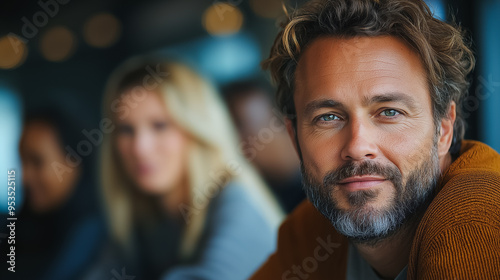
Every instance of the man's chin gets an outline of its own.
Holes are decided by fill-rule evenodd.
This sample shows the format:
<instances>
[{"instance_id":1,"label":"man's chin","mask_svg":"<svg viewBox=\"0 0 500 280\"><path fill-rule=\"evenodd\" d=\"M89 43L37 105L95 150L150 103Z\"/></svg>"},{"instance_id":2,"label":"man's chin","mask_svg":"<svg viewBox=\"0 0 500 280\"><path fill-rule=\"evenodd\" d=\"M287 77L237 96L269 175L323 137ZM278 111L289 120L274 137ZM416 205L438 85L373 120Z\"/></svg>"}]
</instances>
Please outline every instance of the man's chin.
<instances>
[{"instance_id":1,"label":"man's chin","mask_svg":"<svg viewBox=\"0 0 500 280\"><path fill-rule=\"evenodd\" d=\"M387 207L382 207L374 203L366 203L365 205L359 206L350 206L346 208L337 208L337 213L344 216L349 217L353 222L362 223L372 222L379 220L389 214L390 209Z\"/></svg>"},{"instance_id":2,"label":"man's chin","mask_svg":"<svg viewBox=\"0 0 500 280\"><path fill-rule=\"evenodd\" d=\"M335 209L331 220L333 225L337 231L355 243L374 244L390 236L400 228L402 220L398 219L398 216L391 215L392 210L391 207L377 205L376 201L366 203L360 206L350 206L346 208L338 207L334 207Z\"/></svg>"},{"instance_id":3,"label":"man's chin","mask_svg":"<svg viewBox=\"0 0 500 280\"><path fill-rule=\"evenodd\" d=\"M346 191L340 189L331 193L331 197L332 201L335 201L336 208L340 210L347 211L360 211L366 208L372 210L387 208L387 202L394 198L392 195L384 193L383 189L375 188L371 189L352 191Z\"/></svg>"},{"instance_id":4,"label":"man's chin","mask_svg":"<svg viewBox=\"0 0 500 280\"><path fill-rule=\"evenodd\" d=\"M367 204L360 206L355 206L351 205L347 207L343 208L338 208L337 212L338 211L343 214L348 215L357 216L362 215L369 218L373 217L377 217L384 209L379 208L381 207L376 206L371 203L367 203Z\"/></svg>"}]
</instances>

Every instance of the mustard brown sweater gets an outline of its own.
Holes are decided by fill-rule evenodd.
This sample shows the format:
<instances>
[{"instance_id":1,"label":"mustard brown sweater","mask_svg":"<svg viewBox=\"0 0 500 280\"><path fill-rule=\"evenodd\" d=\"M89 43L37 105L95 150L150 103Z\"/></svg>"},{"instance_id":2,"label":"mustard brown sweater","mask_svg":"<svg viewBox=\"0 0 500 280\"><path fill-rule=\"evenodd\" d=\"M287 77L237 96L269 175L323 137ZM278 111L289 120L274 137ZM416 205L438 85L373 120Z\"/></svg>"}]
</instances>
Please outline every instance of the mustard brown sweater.
<instances>
[{"instance_id":1,"label":"mustard brown sweater","mask_svg":"<svg viewBox=\"0 0 500 280\"><path fill-rule=\"evenodd\" d=\"M419 224L414 238L408 264L408 279L500 279L500 155L488 146L477 141L463 141L460 155L441 176L436 189L436 195ZM291 280L308 279L346 279L348 244L347 238L337 233L329 221L306 200L287 218L280 228L277 250L255 274L251 279L287 279Z\"/></svg>"}]
</instances>

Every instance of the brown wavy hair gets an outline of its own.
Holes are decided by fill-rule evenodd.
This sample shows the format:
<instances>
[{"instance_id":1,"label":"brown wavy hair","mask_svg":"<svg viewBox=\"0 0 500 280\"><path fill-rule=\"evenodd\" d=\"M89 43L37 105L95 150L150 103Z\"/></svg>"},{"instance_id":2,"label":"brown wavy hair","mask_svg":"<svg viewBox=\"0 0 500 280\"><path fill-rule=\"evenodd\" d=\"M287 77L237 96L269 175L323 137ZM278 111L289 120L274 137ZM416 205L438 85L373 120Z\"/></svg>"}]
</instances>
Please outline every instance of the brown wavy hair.
<instances>
[{"instance_id":1,"label":"brown wavy hair","mask_svg":"<svg viewBox=\"0 0 500 280\"><path fill-rule=\"evenodd\" d=\"M268 59L262 63L264 70L269 69L273 80L277 85L276 101L278 106L293 121L296 114L293 100L295 71L302 52L313 40L319 37L330 36L344 38L382 36L386 35L396 37L402 40L419 55L426 72L432 100L434 122L437 129L442 118L447 116L451 100L457 104L457 115L454 127L454 137L450 152L457 153L465 132L465 122L463 118L462 105L469 88L468 76L474 67L475 61L469 42L462 29L454 23L447 23L435 18L423 0L322 0L308 2L302 7L287 14L287 18L281 25L282 29L277 36Z\"/></svg>"}]
</instances>

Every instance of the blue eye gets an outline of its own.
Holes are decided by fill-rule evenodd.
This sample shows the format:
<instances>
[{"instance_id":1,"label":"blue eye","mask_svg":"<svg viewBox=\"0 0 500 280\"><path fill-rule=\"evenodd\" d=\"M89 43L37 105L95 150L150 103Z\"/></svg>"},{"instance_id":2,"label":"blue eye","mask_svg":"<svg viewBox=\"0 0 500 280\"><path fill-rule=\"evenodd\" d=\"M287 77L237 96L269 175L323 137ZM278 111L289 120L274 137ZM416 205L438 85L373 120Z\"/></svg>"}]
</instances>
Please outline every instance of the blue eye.
<instances>
[{"instance_id":1,"label":"blue eye","mask_svg":"<svg viewBox=\"0 0 500 280\"><path fill-rule=\"evenodd\" d=\"M388 109L383 111L380 113L380 115L388 117L394 117L400 114L401 113L396 110L392 109Z\"/></svg>"},{"instance_id":2,"label":"blue eye","mask_svg":"<svg viewBox=\"0 0 500 280\"><path fill-rule=\"evenodd\" d=\"M333 114L329 114L321 116L320 117L319 119L322 121L330 121L339 120L341 119L337 116Z\"/></svg>"}]
</instances>

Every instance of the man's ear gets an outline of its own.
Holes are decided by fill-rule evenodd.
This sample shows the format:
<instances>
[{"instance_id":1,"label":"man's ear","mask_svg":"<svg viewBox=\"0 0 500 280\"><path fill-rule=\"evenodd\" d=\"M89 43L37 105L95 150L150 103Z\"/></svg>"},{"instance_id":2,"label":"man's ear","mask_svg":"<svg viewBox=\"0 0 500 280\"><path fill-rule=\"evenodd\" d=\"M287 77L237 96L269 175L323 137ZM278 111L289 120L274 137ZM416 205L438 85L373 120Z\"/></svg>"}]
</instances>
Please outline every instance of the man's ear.
<instances>
[{"instance_id":1,"label":"man's ear","mask_svg":"<svg viewBox=\"0 0 500 280\"><path fill-rule=\"evenodd\" d=\"M296 133L296 129L293 123L293 120L289 119L290 118L285 117L285 123L287 130L289 136L293 144L295 150L297 154L298 155L300 156L298 148L298 144L297 141L298 141Z\"/></svg>"},{"instance_id":2,"label":"man's ear","mask_svg":"<svg viewBox=\"0 0 500 280\"><path fill-rule=\"evenodd\" d=\"M452 101L449 107L447 116L442 119L440 123L440 135L438 141L438 154L439 158L442 158L448 154L451 145L453 140L454 134L454 125L456 118L456 105L454 101Z\"/></svg>"}]
</instances>

